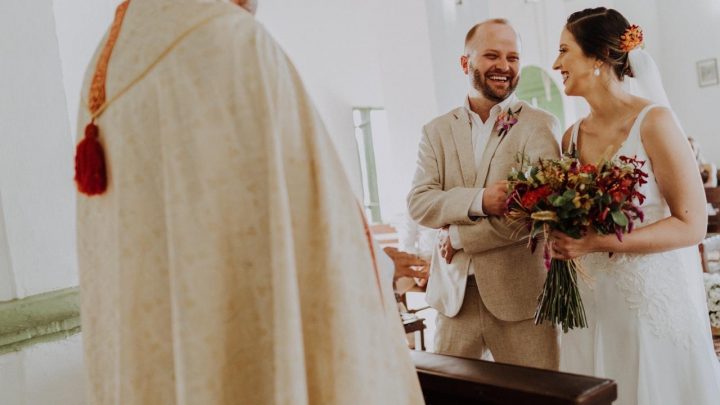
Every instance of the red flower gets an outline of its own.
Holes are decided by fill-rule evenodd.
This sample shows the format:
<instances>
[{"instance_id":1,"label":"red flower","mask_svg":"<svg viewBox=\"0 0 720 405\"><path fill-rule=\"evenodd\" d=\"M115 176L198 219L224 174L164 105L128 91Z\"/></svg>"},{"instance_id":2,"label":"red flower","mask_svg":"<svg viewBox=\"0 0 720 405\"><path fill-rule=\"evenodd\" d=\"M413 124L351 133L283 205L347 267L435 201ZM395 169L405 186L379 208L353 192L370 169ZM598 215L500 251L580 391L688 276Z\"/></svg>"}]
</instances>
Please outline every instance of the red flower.
<instances>
[{"instance_id":1,"label":"red flower","mask_svg":"<svg viewBox=\"0 0 720 405\"><path fill-rule=\"evenodd\" d=\"M594 165L590 164L586 164L582 166L580 170L581 173L592 173L596 172L597 168Z\"/></svg>"},{"instance_id":2,"label":"red flower","mask_svg":"<svg viewBox=\"0 0 720 405\"><path fill-rule=\"evenodd\" d=\"M616 190L610 192L613 201L617 203L619 203L626 197L627 193L622 190Z\"/></svg>"},{"instance_id":3,"label":"red flower","mask_svg":"<svg viewBox=\"0 0 720 405\"><path fill-rule=\"evenodd\" d=\"M524 195L522 196L521 203L524 208L528 209L532 209L537 203L551 194L553 193L551 189L548 185L544 185L536 189L529 191Z\"/></svg>"}]
</instances>

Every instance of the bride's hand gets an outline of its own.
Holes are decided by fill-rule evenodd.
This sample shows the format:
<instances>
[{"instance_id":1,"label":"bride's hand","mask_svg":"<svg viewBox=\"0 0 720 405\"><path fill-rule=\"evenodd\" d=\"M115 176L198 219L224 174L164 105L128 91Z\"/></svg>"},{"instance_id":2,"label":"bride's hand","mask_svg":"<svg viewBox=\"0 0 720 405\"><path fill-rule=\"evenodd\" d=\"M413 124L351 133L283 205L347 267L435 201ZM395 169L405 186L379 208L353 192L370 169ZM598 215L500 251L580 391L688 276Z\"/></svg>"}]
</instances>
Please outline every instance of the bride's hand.
<instances>
[{"instance_id":1,"label":"bride's hand","mask_svg":"<svg viewBox=\"0 0 720 405\"><path fill-rule=\"evenodd\" d=\"M570 260L599 250L600 235L593 231L587 232L589 233L578 240L559 231L551 231L549 238L549 246L552 257L556 259L566 260Z\"/></svg>"}]
</instances>

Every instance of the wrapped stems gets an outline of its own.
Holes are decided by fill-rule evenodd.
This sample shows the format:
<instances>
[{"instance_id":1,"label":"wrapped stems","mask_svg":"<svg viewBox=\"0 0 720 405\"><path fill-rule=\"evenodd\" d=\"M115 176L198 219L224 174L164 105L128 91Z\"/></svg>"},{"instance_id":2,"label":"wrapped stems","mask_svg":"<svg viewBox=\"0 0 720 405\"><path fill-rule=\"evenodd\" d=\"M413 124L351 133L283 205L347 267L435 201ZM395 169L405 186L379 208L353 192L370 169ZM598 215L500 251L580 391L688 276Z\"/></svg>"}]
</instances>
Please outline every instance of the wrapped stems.
<instances>
[{"instance_id":1,"label":"wrapped stems","mask_svg":"<svg viewBox=\"0 0 720 405\"><path fill-rule=\"evenodd\" d=\"M545 320L561 326L565 334L572 328L583 328L587 327L586 315L578 287L578 266L574 260L564 260L552 259L543 290L538 299L538 306L535 313L535 323L540 324Z\"/></svg>"}]
</instances>

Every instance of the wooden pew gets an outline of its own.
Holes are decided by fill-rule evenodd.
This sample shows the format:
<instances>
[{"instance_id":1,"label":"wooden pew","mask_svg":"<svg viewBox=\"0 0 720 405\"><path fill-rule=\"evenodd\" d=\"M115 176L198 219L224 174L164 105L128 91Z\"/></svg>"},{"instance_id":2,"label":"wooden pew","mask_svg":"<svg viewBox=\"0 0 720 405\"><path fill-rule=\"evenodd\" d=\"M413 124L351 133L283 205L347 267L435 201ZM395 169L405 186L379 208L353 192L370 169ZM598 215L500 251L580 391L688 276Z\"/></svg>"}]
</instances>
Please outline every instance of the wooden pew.
<instances>
[{"instance_id":1,"label":"wooden pew","mask_svg":"<svg viewBox=\"0 0 720 405\"><path fill-rule=\"evenodd\" d=\"M709 234L720 233L720 187L715 187L711 188L705 188L706 199L709 204L711 204L716 213L708 216L708 226L707 233Z\"/></svg>"},{"instance_id":2,"label":"wooden pew","mask_svg":"<svg viewBox=\"0 0 720 405\"><path fill-rule=\"evenodd\" d=\"M428 405L486 404L539 405L563 405L567 404L586 405L602 405L611 404L617 397L617 387L613 380L550 371L485 361L466 359L425 352L413 351L411 355L416 367L425 400Z\"/></svg>"}]
</instances>

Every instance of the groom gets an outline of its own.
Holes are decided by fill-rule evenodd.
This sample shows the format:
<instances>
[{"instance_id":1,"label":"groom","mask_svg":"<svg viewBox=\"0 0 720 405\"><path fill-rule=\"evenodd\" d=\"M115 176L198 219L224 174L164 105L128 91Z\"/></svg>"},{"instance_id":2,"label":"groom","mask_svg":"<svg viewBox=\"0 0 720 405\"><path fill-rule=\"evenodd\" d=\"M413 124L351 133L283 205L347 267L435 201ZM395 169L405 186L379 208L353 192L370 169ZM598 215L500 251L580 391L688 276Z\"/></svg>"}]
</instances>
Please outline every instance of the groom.
<instances>
[{"instance_id":1,"label":"groom","mask_svg":"<svg viewBox=\"0 0 720 405\"><path fill-rule=\"evenodd\" d=\"M460 60L463 71L468 78L469 89L464 104L425 125L419 147L418 165L408 199L409 214L423 226L439 229L439 245L433 255L427 291L427 302L438 311L435 349L440 353L470 358L484 358L490 352L495 361L556 370L559 366L557 329L548 324L534 326L533 315L546 274L540 248L532 255L521 230L503 216L507 174L517 165L517 156L524 155L533 160L559 157L559 121L550 114L517 99L513 93L519 81L521 39L506 19L494 19L477 24L467 33L464 53Z\"/></svg>"}]
</instances>

